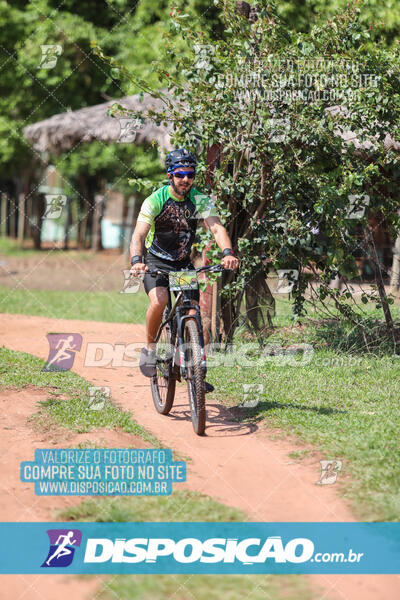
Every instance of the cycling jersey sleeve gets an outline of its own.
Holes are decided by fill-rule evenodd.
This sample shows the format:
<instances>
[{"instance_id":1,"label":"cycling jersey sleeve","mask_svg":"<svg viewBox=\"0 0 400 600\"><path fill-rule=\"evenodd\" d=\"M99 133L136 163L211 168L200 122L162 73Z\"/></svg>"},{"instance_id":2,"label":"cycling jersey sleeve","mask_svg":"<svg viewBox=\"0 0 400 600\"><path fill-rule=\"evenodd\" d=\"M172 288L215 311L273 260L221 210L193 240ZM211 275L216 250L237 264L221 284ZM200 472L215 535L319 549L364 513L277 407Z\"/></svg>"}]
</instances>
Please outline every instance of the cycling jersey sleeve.
<instances>
[{"instance_id":1,"label":"cycling jersey sleeve","mask_svg":"<svg viewBox=\"0 0 400 600\"><path fill-rule=\"evenodd\" d=\"M143 222L150 224L148 225L153 225L155 217L156 217L159 211L157 211L157 204L151 196L150 196L144 200L141 207L137 220Z\"/></svg>"}]
</instances>

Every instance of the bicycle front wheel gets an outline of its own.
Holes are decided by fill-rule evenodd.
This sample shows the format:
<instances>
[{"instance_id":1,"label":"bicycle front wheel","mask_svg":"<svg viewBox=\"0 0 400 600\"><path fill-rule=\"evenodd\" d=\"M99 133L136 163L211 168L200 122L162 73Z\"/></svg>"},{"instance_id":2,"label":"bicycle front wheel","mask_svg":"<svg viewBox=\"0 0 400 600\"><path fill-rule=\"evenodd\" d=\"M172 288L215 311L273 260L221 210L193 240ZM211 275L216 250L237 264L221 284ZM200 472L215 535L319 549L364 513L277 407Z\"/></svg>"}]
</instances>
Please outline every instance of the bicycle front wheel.
<instances>
[{"instance_id":1,"label":"bicycle front wheel","mask_svg":"<svg viewBox=\"0 0 400 600\"><path fill-rule=\"evenodd\" d=\"M202 355L198 327L195 319L188 319L185 323L184 337L185 347L185 363L187 370L187 380L189 400L193 427L196 434L202 435L205 430L206 415L205 404L205 396L204 373L202 367Z\"/></svg>"},{"instance_id":2,"label":"bicycle front wheel","mask_svg":"<svg viewBox=\"0 0 400 600\"><path fill-rule=\"evenodd\" d=\"M160 337L156 344L156 375L152 377L150 382L153 400L156 410L160 413L165 415L169 413L173 405L175 393L176 380L172 375L172 365L173 349L171 341L171 333L170 326L168 324L162 329Z\"/></svg>"}]
</instances>

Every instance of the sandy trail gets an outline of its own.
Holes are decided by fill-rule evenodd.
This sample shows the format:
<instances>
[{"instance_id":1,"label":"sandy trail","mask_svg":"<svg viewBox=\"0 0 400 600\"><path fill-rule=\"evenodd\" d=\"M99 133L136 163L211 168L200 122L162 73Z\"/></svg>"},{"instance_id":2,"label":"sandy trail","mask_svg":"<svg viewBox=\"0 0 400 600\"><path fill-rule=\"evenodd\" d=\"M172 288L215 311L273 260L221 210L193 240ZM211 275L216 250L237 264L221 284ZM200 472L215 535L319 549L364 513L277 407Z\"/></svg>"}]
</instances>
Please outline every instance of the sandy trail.
<instances>
[{"instance_id":1,"label":"sandy trail","mask_svg":"<svg viewBox=\"0 0 400 600\"><path fill-rule=\"evenodd\" d=\"M334 521L348 522L356 520L350 509L338 495L336 486L316 486L321 471L317 454L299 463L291 460L287 453L300 448L293 441L270 440L266 432L254 426L239 424L233 421L228 411L208 397L206 437L197 437L192 429L185 386L178 386L175 405L168 417L158 415L153 406L149 384L136 367L119 366L91 367L83 365L88 342L119 344L144 341L144 326L138 325L61 320L27 316L1 314L0 319L0 341L7 348L27 352L45 359L48 354L47 332L80 333L83 338L82 350L76 354L73 370L95 384L109 386L113 399L132 412L137 421L161 440L164 444L191 459L187 466L187 483L181 486L207 494L226 504L243 509L253 521ZM397 600L400 596L400 576L355 575L310 577L316 591L316 598L327 600ZM1 504L1 520L18 520ZM32 449L19 460L31 459L37 440L31 439L28 445ZM51 515L34 518L25 514L19 520L51 520ZM84 595L74 597L78 600L91 597L89 588ZM121 448L129 444L121 438L120 444L110 443ZM24 484L16 482L18 495ZM170 517L179 521L179 513ZM50 498L50 504L54 508L54 498ZM40 511L46 510L44 502ZM64 598L53 594L52 598Z\"/></svg>"}]
</instances>

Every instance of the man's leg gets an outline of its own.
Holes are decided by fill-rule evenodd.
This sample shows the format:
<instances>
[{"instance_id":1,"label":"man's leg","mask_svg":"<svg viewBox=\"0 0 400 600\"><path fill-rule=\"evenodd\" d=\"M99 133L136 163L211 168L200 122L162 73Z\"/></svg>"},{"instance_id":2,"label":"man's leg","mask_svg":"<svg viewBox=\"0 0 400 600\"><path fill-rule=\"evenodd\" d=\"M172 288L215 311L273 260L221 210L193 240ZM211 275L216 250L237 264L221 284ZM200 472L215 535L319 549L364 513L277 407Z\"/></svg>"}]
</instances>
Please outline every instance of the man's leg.
<instances>
[{"instance_id":1,"label":"man's leg","mask_svg":"<svg viewBox=\"0 0 400 600\"><path fill-rule=\"evenodd\" d=\"M149 291L148 296L150 301L150 305L146 314L146 342L148 350L154 350L155 346L154 341L161 323L164 310L168 302L168 292L166 287L155 287Z\"/></svg>"},{"instance_id":2,"label":"man's leg","mask_svg":"<svg viewBox=\"0 0 400 600\"><path fill-rule=\"evenodd\" d=\"M150 304L146 314L146 347L142 349L139 366L142 373L147 377L153 377L156 373L155 339L162 320L163 312L168 302L168 293L167 288L159 286L149 289L148 294Z\"/></svg>"}]
</instances>

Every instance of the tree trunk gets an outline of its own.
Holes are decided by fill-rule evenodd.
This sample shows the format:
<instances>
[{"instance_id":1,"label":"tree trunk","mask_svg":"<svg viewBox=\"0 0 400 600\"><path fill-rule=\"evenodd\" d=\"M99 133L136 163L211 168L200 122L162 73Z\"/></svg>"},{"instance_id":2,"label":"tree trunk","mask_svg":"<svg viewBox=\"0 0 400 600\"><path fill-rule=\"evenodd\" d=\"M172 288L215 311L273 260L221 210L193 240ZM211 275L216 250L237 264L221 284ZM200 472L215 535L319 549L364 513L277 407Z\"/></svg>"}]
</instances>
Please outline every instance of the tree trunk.
<instances>
[{"instance_id":1,"label":"tree trunk","mask_svg":"<svg viewBox=\"0 0 400 600\"><path fill-rule=\"evenodd\" d=\"M41 248L41 232L42 228L43 216L45 212L45 198L42 194L38 194L34 199L33 206L33 222L32 235L35 249L40 250Z\"/></svg>"},{"instance_id":2,"label":"tree trunk","mask_svg":"<svg viewBox=\"0 0 400 600\"><path fill-rule=\"evenodd\" d=\"M400 286L400 232L395 242L395 245L393 249L393 258L391 275L390 286L391 293L395 294L399 292Z\"/></svg>"},{"instance_id":3,"label":"tree trunk","mask_svg":"<svg viewBox=\"0 0 400 600\"><path fill-rule=\"evenodd\" d=\"M383 276L372 233L369 227L364 233L366 249L370 259L373 270L385 319L388 337L393 340L395 353L397 348L395 329L384 285Z\"/></svg>"},{"instance_id":4,"label":"tree trunk","mask_svg":"<svg viewBox=\"0 0 400 600\"><path fill-rule=\"evenodd\" d=\"M9 236L15 238L16 236L16 214L17 210L16 201L14 196L10 196L9 205Z\"/></svg>"},{"instance_id":5,"label":"tree trunk","mask_svg":"<svg viewBox=\"0 0 400 600\"><path fill-rule=\"evenodd\" d=\"M222 297L221 300L221 315L223 323L224 333L224 337L225 343L228 345L232 343L235 326L234 320L235 316L235 310L236 296L230 298ZM221 289L228 285L233 280L236 275L234 271L223 271L221 275Z\"/></svg>"},{"instance_id":6,"label":"tree trunk","mask_svg":"<svg viewBox=\"0 0 400 600\"><path fill-rule=\"evenodd\" d=\"M221 283L219 279L213 283L212 288L212 295L211 318L211 339L216 342L219 342L220 336L220 330L221 308Z\"/></svg>"},{"instance_id":7,"label":"tree trunk","mask_svg":"<svg viewBox=\"0 0 400 600\"><path fill-rule=\"evenodd\" d=\"M275 299L272 294L266 281L266 277L264 271L257 271L256 275L246 284L245 292L246 304L246 311L247 317L251 323L256 334L264 334L266 330L273 327L272 318L275 314Z\"/></svg>"}]
</instances>

